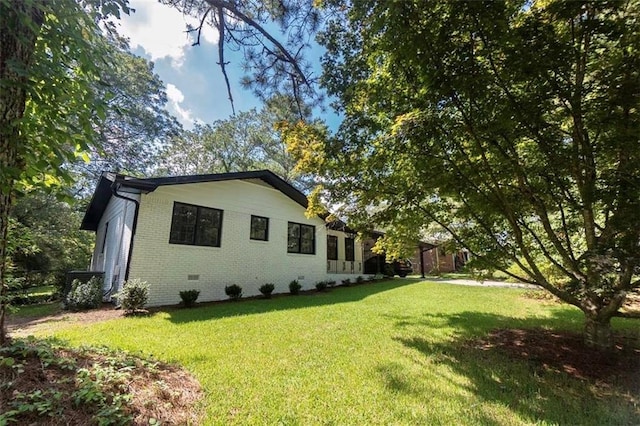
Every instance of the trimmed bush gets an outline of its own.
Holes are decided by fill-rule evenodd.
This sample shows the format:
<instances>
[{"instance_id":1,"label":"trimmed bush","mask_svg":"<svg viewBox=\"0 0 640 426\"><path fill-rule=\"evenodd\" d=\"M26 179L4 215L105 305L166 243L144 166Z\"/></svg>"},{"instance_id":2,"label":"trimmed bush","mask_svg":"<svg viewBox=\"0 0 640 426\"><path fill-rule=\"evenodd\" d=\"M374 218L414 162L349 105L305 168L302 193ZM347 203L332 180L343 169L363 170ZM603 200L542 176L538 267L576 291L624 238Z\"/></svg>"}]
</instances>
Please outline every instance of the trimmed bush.
<instances>
[{"instance_id":1,"label":"trimmed bush","mask_svg":"<svg viewBox=\"0 0 640 426\"><path fill-rule=\"evenodd\" d=\"M320 281L315 284L316 290L320 292L326 291L328 285L326 281Z\"/></svg>"},{"instance_id":2,"label":"trimmed bush","mask_svg":"<svg viewBox=\"0 0 640 426\"><path fill-rule=\"evenodd\" d=\"M297 295L302 287L302 285L296 280L292 280L289 285L289 290L292 295Z\"/></svg>"},{"instance_id":3,"label":"trimmed bush","mask_svg":"<svg viewBox=\"0 0 640 426\"><path fill-rule=\"evenodd\" d=\"M350 286L351 284L351 280L349 279L345 279L341 281L344 286Z\"/></svg>"},{"instance_id":4,"label":"trimmed bush","mask_svg":"<svg viewBox=\"0 0 640 426\"><path fill-rule=\"evenodd\" d=\"M383 274L388 277L393 277L395 274L394 268L392 264L386 263L384 266L383 270Z\"/></svg>"},{"instance_id":5,"label":"trimmed bush","mask_svg":"<svg viewBox=\"0 0 640 426\"><path fill-rule=\"evenodd\" d=\"M363 276L358 276L356 279L356 283L360 284L364 282L365 281Z\"/></svg>"},{"instance_id":6,"label":"trimmed bush","mask_svg":"<svg viewBox=\"0 0 640 426\"><path fill-rule=\"evenodd\" d=\"M148 299L149 287L148 283L144 282L139 279L135 279L125 282L122 289L115 295L118 302L122 307L126 314L132 314L143 309L147 303Z\"/></svg>"},{"instance_id":7,"label":"trimmed bush","mask_svg":"<svg viewBox=\"0 0 640 426\"><path fill-rule=\"evenodd\" d=\"M268 299L272 296L271 295L275 288L275 285L271 283L267 283L260 286L259 290L263 295L263 296Z\"/></svg>"},{"instance_id":8,"label":"trimmed bush","mask_svg":"<svg viewBox=\"0 0 640 426\"><path fill-rule=\"evenodd\" d=\"M226 286L225 289L225 293L230 299L234 300L238 300L241 298L242 294L242 287L236 284L231 284L233 285Z\"/></svg>"},{"instance_id":9,"label":"trimmed bush","mask_svg":"<svg viewBox=\"0 0 640 426\"><path fill-rule=\"evenodd\" d=\"M103 290L103 278L94 276L88 282L83 282L77 279L73 280L72 287L65 300L65 308L76 311L90 309L94 309L100 306L102 302Z\"/></svg>"},{"instance_id":10,"label":"trimmed bush","mask_svg":"<svg viewBox=\"0 0 640 426\"><path fill-rule=\"evenodd\" d=\"M194 306L197 299L199 297L200 291L195 289L191 289L193 290L188 290L180 291L179 294L185 307L192 307Z\"/></svg>"},{"instance_id":11,"label":"trimmed bush","mask_svg":"<svg viewBox=\"0 0 640 426\"><path fill-rule=\"evenodd\" d=\"M334 280L331 280L327 281L328 286L332 288L333 287L336 285L336 281Z\"/></svg>"}]
</instances>

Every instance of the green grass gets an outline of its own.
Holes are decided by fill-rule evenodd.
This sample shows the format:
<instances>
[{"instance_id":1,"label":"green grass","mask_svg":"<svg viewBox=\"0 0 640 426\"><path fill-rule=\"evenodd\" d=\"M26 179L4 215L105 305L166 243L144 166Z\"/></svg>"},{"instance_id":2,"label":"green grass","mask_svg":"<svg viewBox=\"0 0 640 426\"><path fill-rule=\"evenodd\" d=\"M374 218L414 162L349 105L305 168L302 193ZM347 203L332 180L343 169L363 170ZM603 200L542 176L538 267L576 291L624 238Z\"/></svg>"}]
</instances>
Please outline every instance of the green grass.
<instances>
[{"instance_id":1,"label":"green grass","mask_svg":"<svg viewBox=\"0 0 640 426\"><path fill-rule=\"evenodd\" d=\"M47 295L50 296L54 294L56 290L56 287L52 285L45 285L47 286L43 286L33 287L29 289L28 288L27 294L30 296L43 296Z\"/></svg>"},{"instance_id":2,"label":"green grass","mask_svg":"<svg viewBox=\"0 0 640 426\"><path fill-rule=\"evenodd\" d=\"M198 308L169 310L141 318L128 318L58 329L55 334L75 345L96 344L151 354L162 360L178 362L197 376L205 391L206 424L461 424L494 425L543 424L640 424L640 413L621 398L616 389L609 389L607 396L597 395L593 384L573 379L561 373L547 372L525 362L511 360L495 351L476 351L463 348L460 342L499 327L545 327L579 331L582 326L582 314L569 306L545 304L524 298L521 290L473 287L398 280L337 289L327 293L212 305ZM637 322L616 320L613 326L625 333L637 333Z\"/></svg>"},{"instance_id":3,"label":"green grass","mask_svg":"<svg viewBox=\"0 0 640 426\"><path fill-rule=\"evenodd\" d=\"M50 303L29 305L25 305L17 307L13 307L10 314L11 316L21 318L35 318L52 315L61 312L60 302L54 302Z\"/></svg>"}]
</instances>

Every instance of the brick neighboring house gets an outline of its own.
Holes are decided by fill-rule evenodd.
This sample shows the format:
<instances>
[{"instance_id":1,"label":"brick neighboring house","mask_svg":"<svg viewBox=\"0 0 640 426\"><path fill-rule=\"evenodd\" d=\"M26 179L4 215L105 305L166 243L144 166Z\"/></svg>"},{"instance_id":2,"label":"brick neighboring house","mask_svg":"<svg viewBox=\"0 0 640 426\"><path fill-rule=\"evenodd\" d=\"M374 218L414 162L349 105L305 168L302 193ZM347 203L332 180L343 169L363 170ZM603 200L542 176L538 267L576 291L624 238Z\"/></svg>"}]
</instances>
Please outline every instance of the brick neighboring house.
<instances>
[{"instance_id":1,"label":"brick neighboring house","mask_svg":"<svg viewBox=\"0 0 640 426\"><path fill-rule=\"evenodd\" d=\"M441 244L425 242L420 242L410 259L414 274L433 274L459 271L469 260L469 253L464 250L453 252L447 252ZM370 274L385 272L386 256L374 253L371 249L377 239L381 237L385 233L378 231L374 231L370 233L371 237L364 240L363 243L365 268L364 272ZM422 266L424 260L424 270Z\"/></svg>"},{"instance_id":2,"label":"brick neighboring house","mask_svg":"<svg viewBox=\"0 0 640 426\"><path fill-rule=\"evenodd\" d=\"M410 259L413 267L414 273L422 273L422 260L424 260L424 274L435 274L439 273L460 271L465 264L469 261L469 253L465 250L461 250L454 252L449 252L440 245L422 242L416 250Z\"/></svg>"},{"instance_id":3,"label":"brick neighboring house","mask_svg":"<svg viewBox=\"0 0 640 426\"><path fill-rule=\"evenodd\" d=\"M289 282L296 279L308 290L321 280L339 280L363 274L363 249L350 230L327 225L321 217L306 217L307 197L269 170L247 172L140 179L104 172L98 183L80 228L95 232L96 240L90 270L104 272L106 298L120 289L124 281L130 278L139 278L150 283L149 307L180 303L179 290L200 289L199 302L226 299L224 287L231 284L243 286L243 296L259 295L259 287L266 283L275 283L277 292L287 292Z\"/></svg>"}]
</instances>

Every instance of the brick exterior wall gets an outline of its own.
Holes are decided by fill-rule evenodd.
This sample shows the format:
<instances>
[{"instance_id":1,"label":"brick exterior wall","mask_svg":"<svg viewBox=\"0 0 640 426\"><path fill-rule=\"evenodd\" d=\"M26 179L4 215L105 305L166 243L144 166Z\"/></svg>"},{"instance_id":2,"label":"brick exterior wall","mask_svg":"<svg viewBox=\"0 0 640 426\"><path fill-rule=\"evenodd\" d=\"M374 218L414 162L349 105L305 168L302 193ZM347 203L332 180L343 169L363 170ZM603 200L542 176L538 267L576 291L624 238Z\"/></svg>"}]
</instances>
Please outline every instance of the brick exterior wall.
<instances>
[{"instance_id":1,"label":"brick exterior wall","mask_svg":"<svg viewBox=\"0 0 640 426\"><path fill-rule=\"evenodd\" d=\"M425 265L424 269L426 274L431 274L439 272L456 272L456 266L460 266L464 263L465 255L462 251L453 253L447 252L441 248L435 248L424 252L423 256ZM419 274L421 273L421 263L420 250L418 248L411 259L414 273ZM456 261L456 255L458 258Z\"/></svg>"},{"instance_id":2,"label":"brick exterior wall","mask_svg":"<svg viewBox=\"0 0 640 426\"><path fill-rule=\"evenodd\" d=\"M303 285L303 289L312 289L317 281L329 279L338 281L348 276L353 279L353 274L328 274L326 249L327 231L324 221L318 217L306 218L304 208L277 190L259 180L253 181L232 180L226 181L162 186L152 193L141 195L138 223L130 269L130 278L139 278L150 283L149 306L169 305L180 303L179 290L200 289L199 301L223 300L227 298L224 289L226 285L237 284L243 287L243 296L259 295L259 287L267 282L276 285L275 293L288 292L289 281L296 279ZM223 210L221 247L210 247L169 244L169 239L174 201L219 209ZM287 253L287 227L289 221L315 226L315 255ZM251 214L269 218L269 241L258 241L249 239ZM356 259L361 259L362 246L356 241ZM344 242L339 238L339 245L344 252Z\"/></svg>"}]
</instances>

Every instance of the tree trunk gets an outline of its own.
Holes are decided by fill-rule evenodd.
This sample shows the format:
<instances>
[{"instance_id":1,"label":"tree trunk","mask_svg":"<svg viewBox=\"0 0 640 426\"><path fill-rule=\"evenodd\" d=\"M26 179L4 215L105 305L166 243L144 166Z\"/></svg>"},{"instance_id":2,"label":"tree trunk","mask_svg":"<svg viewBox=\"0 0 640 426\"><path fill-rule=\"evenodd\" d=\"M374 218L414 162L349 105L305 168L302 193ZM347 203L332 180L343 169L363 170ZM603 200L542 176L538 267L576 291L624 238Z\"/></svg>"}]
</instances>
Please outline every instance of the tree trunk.
<instances>
[{"instance_id":1,"label":"tree trunk","mask_svg":"<svg viewBox=\"0 0 640 426\"><path fill-rule=\"evenodd\" d=\"M11 205L10 195L0 191L0 346L4 346L6 342L5 317L8 303L8 290L5 277L6 273L7 259L7 245L8 221ZM4 142L0 135L0 151L2 157L4 157ZM0 167L4 167L5 162L4 158L0 158Z\"/></svg>"},{"instance_id":2,"label":"tree trunk","mask_svg":"<svg viewBox=\"0 0 640 426\"><path fill-rule=\"evenodd\" d=\"M19 123L23 116L27 98L28 72L34 53L39 30L44 20L43 5L46 0L27 2L23 0L11 0L7 3L0 1L0 80L3 84L0 88L0 345L6 344L5 316L8 303L8 290L6 284L7 251L8 247L7 237L9 216L11 208L14 183L19 178L24 166L19 154L24 139L20 132Z\"/></svg>"},{"instance_id":3,"label":"tree trunk","mask_svg":"<svg viewBox=\"0 0 640 426\"><path fill-rule=\"evenodd\" d=\"M595 348L604 351L610 351L614 348L612 329L611 331L610 317L600 318L596 315L587 314L586 315L584 332L585 344L589 347Z\"/></svg>"}]
</instances>

